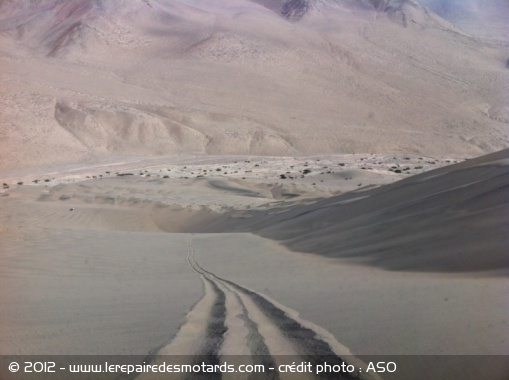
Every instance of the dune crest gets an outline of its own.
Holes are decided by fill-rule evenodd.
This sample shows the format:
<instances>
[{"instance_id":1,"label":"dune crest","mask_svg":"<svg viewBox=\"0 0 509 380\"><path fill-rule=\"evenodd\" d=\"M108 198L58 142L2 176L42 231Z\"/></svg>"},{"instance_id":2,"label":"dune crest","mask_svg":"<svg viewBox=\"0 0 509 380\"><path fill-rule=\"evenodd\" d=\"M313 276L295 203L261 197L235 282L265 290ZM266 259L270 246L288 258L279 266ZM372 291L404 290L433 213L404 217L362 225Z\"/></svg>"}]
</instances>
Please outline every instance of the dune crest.
<instances>
[{"instance_id":1,"label":"dune crest","mask_svg":"<svg viewBox=\"0 0 509 380\"><path fill-rule=\"evenodd\" d=\"M411 177L376 189L356 191L322 200L308 206L300 207L268 217L262 216L248 228L264 236L279 240L292 249L338 258L348 259L392 270L442 272L461 272L492 271L496 274L507 275L509 264L506 252L509 241L509 197L509 149Z\"/></svg>"}]
</instances>

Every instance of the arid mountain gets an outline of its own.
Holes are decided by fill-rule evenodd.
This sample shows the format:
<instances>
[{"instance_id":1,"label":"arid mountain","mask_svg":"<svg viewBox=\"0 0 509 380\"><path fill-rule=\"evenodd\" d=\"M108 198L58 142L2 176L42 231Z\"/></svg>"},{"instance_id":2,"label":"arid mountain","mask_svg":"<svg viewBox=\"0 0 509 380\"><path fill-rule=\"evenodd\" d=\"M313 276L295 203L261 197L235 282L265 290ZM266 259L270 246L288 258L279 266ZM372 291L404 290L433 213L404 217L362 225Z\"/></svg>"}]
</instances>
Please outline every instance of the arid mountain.
<instances>
[{"instance_id":1,"label":"arid mountain","mask_svg":"<svg viewBox=\"0 0 509 380\"><path fill-rule=\"evenodd\" d=\"M509 14L509 1L505 0L421 0L421 3L427 6L442 17L454 23L467 32L475 36L509 42L509 26L508 22Z\"/></svg>"},{"instance_id":2,"label":"arid mountain","mask_svg":"<svg viewBox=\"0 0 509 380\"><path fill-rule=\"evenodd\" d=\"M470 156L505 148L509 142L507 92L509 81L506 65L509 49L506 43L475 39L413 0L376 1L360 0L262 0L94 1L90 0L52 1L31 1L5 0L0 2L0 64L2 72L0 131L0 168L7 169L82 160L94 160L114 157L183 154L249 154L282 155L365 152L401 152Z\"/></svg>"}]
</instances>

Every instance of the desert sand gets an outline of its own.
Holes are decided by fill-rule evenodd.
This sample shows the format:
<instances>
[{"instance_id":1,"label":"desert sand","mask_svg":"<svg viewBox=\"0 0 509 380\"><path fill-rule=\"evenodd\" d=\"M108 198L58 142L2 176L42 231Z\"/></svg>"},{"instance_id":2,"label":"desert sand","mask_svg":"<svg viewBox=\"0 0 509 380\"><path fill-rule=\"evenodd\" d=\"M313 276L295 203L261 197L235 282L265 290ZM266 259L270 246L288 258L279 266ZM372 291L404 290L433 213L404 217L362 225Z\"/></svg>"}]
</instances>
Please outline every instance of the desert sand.
<instances>
[{"instance_id":1,"label":"desert sand","mask_svg":"<svg viewBox=\"0 0 509 380\"><path fill-rule=\"evenodd\" d=\"M324 353L305 345L297 329L284 330L283 316L326 343L332 353L365 363L384 355L442 355L428 360L398 356L398 372L386 378L429 378L423 366L434 366L434 378L447 378L454 372L471 379L488 372L495 379L507 370L462 357L444 355L507 355L509 328L507 318L507 235L507 150L484 158L453 163L449 158L431 160L423 157L388 157L364 155L328 156L299 158L241 157L190 157L105 166L42 175L20 186L13 182L2 192L2 301L10 307L1 310L1 354L72 354L191 355L203 355L211 309L223 301L226 331L217 350L223 357L261 353L306 358ZM242 317L242 305L264 343L261 347L248 344L249 326ZM420 174L395 173L389 168L424 166ZM292 167L299 175L285 174L293 179L279 177ZM266 312L271 304L276 311Z\"/></svg>"},{"instance_id":2,"label":"desert sand","mask_svg":"<svg viewBox=\"0 0 509 380\"><path fill-rule=\"evenodd\" d=\"M10 355L83 355L124 356L131 364L177 360L193 364L205 358L275 366L286 361L319 363L326 356L331 363L353 363L363 379L506 379L509 372L509 258L509 163L507 31L500 18L506 8L495 0L482 13L476 12L477 0L445 8L443 2L326 0L320 1L219 0L26 2L0 1L0 361ZM371 361L396 361L395 373L365 373ZM312 379L320 376L271 373L259 378ZM20 379L5 368L1 362L0 379ZM67 372L48 375L47 379L70 378ZM250 378L238 373L222 375L224 379ZM83 378L119 378L114 373ZM141 373L139 379L168 378ZM358 378L346 373L333 378Z\"/></svg>"}]
</instances>

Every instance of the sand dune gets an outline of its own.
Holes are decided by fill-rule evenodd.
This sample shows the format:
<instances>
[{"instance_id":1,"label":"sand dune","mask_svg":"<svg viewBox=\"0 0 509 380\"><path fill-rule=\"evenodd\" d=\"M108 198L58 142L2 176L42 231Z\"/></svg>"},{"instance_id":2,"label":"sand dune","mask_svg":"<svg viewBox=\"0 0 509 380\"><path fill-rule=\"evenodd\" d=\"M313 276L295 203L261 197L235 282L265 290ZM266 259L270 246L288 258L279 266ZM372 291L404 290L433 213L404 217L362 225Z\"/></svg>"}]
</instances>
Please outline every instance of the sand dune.
<instances>
[{"instance_id":1,"label":"sand dune","mask_svg":"<svg viewBox=\"0 0 509 380\"><path fill-rule=\"evenodd\" d=\"M297 207L290 211L259 217L249 229L262 235L282 241L294 250L321 254L331 257L347 258L394 270L436 271L441 272L495 271L504 270L505 274L509 265L505 252L509 243L507 231L508 217L508 167L509 149L500 152L415 176L372 190L361 190L325 199L304 207Z\"/></svg>"},{"instance_id":2,"label":"sand dune","mask_svg":"<svg viewBox=\"0 0 509 380\"><path fill-rule=\"evenodd\" d=\"M489 374L494 379L503 379L508 369L494 356L473 360L466 355L507 355L507 312L500 296L507 292L506 229L507 217L505 190L508 150L443 167L451 159L433 160L422 157L387 157L364 155L307 158L215 157L180 158L84 168L53 174L48 183L42 180L21 185L11 183L0 198L1 299L10 307L0 309L0 352L7 354L133 354L158 362L177 352L186 363L202 358L271 364L286 360L307 360L320 352L338 360L355 363L397 359L398 373L381 376L390 379L425 378L448 379L454 374L473 379ZM427 171L412 176L396 170L415 167L425 165ZM334 196L333 189L348 191ZM293 197L280 197L291 190ZM281 173L295 178L282 179ZM388 184L380 186L382 176Z\"/></svg>"},{"instance_id":3,"label":"sand dune","mask_svg":"<svg viewBox=\"0 0 509 380\"><path fill-rule=\"evenodd\" d=\"M501 19L506 9L496 0L481 13L471 11L482 2L471 0L451 8L439 1L391 0L260 0L30 1L0 0L0 287L0 355L131 355L132 364L176 360L197 364L202 359L274 366L285 361L352 363L358 369L375 360L397 361L397 372L380 374L385 379L506 379L508 371L507 260L509 213L508 48ZM268 372L266 378L324 378L307 373L298 377ZM0 379L15 379L0 363ZM378 378L363 371L360 378Z\"/></svg>"}]
</instances>

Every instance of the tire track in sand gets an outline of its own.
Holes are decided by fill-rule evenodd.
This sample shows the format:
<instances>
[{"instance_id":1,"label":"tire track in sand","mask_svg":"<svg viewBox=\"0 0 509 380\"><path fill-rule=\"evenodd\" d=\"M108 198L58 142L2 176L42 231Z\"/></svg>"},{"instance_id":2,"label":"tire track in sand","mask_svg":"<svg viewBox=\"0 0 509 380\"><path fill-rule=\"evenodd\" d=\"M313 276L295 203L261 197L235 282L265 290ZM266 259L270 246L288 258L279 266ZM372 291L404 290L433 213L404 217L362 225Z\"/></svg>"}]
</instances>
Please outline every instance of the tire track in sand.
<instances>
[{"instance_id":1,"label":"tire track in sand","mask_svg":"<svg viewBox=\"0 0 509 380\"><path fill-rule=\"evenodd\" d=\"M234 282L220 277L200 266L196 260L192 237L188 241L187 260L190 266L200 277L203 283L205 292L204 296L188 313L185 322L171 342L157 351L150 360L154 364L164 360L164 355L178 355L187 364L200 364L204 361L211 364L263 364L266 369L265 373L242 374L238 373L208 373L174 374L171 379L268 379L272 380L323 379L381 379L376 375L365 374L366 365L355 357L326 330L308 321L301 319L296 312L259 293L244 287ZM363 373L323 373L318 375L311 373L279 373L275 371L267 371L268 368L277 368L281 364L293 363L309 362L314 367L325 362L330 365L352 364L357 368L362 368ZM144 374L138 379L153 379L158 378L155 374Z\"/></svg>"}]
</instances>

